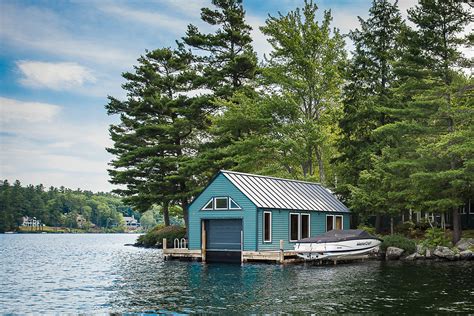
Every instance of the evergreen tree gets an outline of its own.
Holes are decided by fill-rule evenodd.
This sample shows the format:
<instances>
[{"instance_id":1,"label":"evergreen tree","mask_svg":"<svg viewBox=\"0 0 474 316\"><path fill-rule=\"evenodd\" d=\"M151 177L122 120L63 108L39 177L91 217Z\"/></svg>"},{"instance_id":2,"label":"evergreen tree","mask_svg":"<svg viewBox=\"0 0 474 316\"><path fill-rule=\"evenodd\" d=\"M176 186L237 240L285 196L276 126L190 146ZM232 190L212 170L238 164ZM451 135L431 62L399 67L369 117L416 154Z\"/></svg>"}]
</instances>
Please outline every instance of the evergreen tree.
<instances>
[{"instance_id":1,"label":"evergreen tree","mask_svg":"<svg viewBox=\"0 0 474 316\"><path fill-rule=\"evenodd\" d=\"M377 214L377 228L380 228L380 212L386 209L386 205L379 205L375 203L375 194L371 194L374 200L367 204L367 198L356 201L364 195L359 187L362 170L371 170L373 166L372 154L379 154L383 145L383 140L374 140L373 131L391 120L387 117L386 108L390 106L391 94L390 90L395 76L393 66L397 58L396 52L398 45L397 41L403 24L397 4L386 0L373 0L367 21L359 18L361 26L348 34L355 47L347 72L347 82L344 89L343 116L339 123L342 132L338 145L340 156L337 160L339 169L338 176L338 192L348 199L351 193L356 195L350 199L352 209L362 215ZM369 185L371 191L375 188Z\"/></svg>"},{"instance_id":2,"label":"evergreen tree","mask_svg":"<svg viewBox=\"0 0 474 316\"><path fill-rule=\"evenodd\" d=\"M255 75L257 60L256 55L251 45L252 41L250 34L251 28L245 21L245 12L242 4L242 0L211 0L215 8L201 8L201 19L210 25L219 27L214 33L208 34L201 33L197 27L193 25L189 25L183 41L193 49L201 52L196 56L200 62L201 78L204 87L211 90L215 97L226 99L230 97L237 91L243 89L250 84Z\"/></svg>"},{"instance_id":3,"label":"evergreen tree","mask_svg":"<svg viewBox=\"0 0 474 316\"><path fill-rule=\"evenodd\" d=\"M460 217L458 210L473 194L472 184L474 180L472 169L474 162L474 149L472 145L473 127L473 112L472 79L465 78L461 71L464 66L471 70L473 63L462 55L460 45L472 46L468 36L460 35L468 24L474 22L474 13L468 8L464 8L461 3L448 1L422 0L418 6L408 10L409 18L416 26L412 39L405 44L409 47L407 59L417 63L419 70L415 77L409 77L401 84L404 94L413 94L412 100L421 106L428 105L435 110L429 118L427 132L420 137L417 151L419 168L411 177L418 192L417 199L426 209L439 212L450 212L453 220L453 243L457 242L461 236ZM404 65L400 71L406 71L408 65Z\"/></svg>"},{"instance_id":4,"label":"evergreen tree","mask_svg":"<svg viewBox=\"0 0 474 316\"><path fill-rule=\"evenodd\" d=\"M114 169L109 170L113 183L126 186L114 191L126 197L126 201L142 212L146 211L154 204L162 205L165 224L169 225L168 206L172 203L181 203L185 210L189 198L194 192L193 164L199 132L205 127L208 103L204 97L189 97L184 95L196 88L196 72L190 68L195 58L180 45L177 51L167 48L154 50L141 57L134 73L126 73L122 76L128 81L122 86L127 92L127 99L123 101L110 97L110 102L106 107L109 114L119 114L121 119L120 124L110 126L110 131L114 147L107 150L117 157L110 163Z\"/></svg>"}]
</instances>

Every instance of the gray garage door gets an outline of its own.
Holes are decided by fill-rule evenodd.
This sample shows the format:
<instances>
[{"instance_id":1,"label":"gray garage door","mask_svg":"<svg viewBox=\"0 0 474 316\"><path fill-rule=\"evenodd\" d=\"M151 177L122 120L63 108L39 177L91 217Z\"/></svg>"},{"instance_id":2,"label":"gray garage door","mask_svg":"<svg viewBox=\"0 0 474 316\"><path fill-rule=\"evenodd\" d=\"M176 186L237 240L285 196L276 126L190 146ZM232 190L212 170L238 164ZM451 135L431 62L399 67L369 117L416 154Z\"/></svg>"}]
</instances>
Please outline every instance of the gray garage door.
<instances>
[{"instance_id":1,"label":"gray garage door","mask_svg":"<svg viewBox=\"0 0 474 316\"><path fill-rule=\"evenodd\" d=\"M207 250L216 250L237 251L241 251L241 241L242 219L220 219L218 220L207 220L206 226L207 244Z\"/></svg>"}]
</instances>

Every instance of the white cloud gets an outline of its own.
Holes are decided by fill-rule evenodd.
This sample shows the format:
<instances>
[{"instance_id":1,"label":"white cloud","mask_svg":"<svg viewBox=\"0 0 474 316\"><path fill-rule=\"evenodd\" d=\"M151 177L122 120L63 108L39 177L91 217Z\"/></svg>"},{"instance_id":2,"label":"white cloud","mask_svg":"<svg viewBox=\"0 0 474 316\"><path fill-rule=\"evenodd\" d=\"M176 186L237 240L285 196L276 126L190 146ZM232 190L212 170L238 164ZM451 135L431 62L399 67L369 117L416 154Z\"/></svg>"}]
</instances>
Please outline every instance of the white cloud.
<instances>
[{"instance_id":1,"label":"white cloud","mask_svg":"<svg viewBox=\"0 0 474 316\"><path fill-rule=\"evenodd\" d=\"M53 185L58 186L62 185L73 188L80 186L84 189L107 191L112 190L112 185L108 183L107 164L112 157L105 151L105 147L110 147L112 143L108 135L108 122L99 123L68 118L64 107L45 103L25 102L19 100L4 98L0 98L1 111L0 130L0 178L12 180L18 179L26 183Z\"/></svg>"},{"instance_id":2,"label":"white cloud","mask_svg":"<svg viewBox=\"0 0 474 316\"><path fill-rule=\"evenodd\" d=\"M60 112L60 107L56 105L34 102L22 102L17 100L0 97L0 112L1 114L0 119L2 130L5 124L16 124L19 122L25 123L44 122L51 122L54 117Z\"/></svg>"},{"instance_id":3,"label":"white cloud","mask_svg":"<svg viewBox=\"0 0 474 316\"><path fill-rule=\"evenodd\" d=\"M76 63L68 62L44 62L23 60L16 63L23 76L20 81L23 85L40 88L47 88L55 90L69 89L83 86L87 82L95 82L96 79L90 70Z\"/></svg>"},{"instance_id":4,"label":"white cloud","mask_svg":"<svg viewBox=\"0 0 474 316\"><path fill-rule=\"evenodd\" d=\"M22 51L32 50L62 57L71 57L102 65L108 67L112 66L121 68L125 65L131 65L137 56L135 50L125 50L115 47L113 43L106 43L106 37L98 37L100 36L86 38L82 35L73 35L69 30L71 26L67 20L60 17L50 10L31 6L27 7L17 6L11 5L6 2L0 2L0 9L1 13L0 24L0 40L2 44L12 46Z\"/></svg>"}]
</instances>

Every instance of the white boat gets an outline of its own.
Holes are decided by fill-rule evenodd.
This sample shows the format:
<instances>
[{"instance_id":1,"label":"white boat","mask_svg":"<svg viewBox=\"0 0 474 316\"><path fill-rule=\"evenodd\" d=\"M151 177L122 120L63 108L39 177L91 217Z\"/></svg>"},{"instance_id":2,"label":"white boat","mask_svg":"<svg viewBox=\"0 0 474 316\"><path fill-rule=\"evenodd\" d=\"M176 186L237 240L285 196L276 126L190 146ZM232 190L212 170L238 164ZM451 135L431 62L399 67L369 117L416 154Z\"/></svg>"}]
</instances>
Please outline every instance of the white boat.
<instances>
[{"instance_id":1,"label":"white boat","mask_svg":"<svg viewBox=\"0 0 474 316\"><path fill-rule=\"evenodd\" d=\"M369 253L381 244L381 240L362 230L332 230L320 235L299 240L295 245L295 250L298 256L307 260L336 259L348 259L352 256L356 256Z\"/></svg>"}]
</instances>

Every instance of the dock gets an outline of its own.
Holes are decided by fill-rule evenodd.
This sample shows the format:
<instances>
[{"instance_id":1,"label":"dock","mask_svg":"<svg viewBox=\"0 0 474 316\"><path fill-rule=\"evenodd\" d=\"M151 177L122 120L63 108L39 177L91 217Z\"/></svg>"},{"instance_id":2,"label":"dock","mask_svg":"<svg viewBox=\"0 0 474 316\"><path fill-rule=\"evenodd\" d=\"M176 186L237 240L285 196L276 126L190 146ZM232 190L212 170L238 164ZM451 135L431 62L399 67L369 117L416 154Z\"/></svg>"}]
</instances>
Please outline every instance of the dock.
<instances>
[{"instance_id":1,"label":"dock","mask_svg":"<svg viewBox=\"0 0 474 316\"><path fill-rule=\"evenodd\" d=\"M264 262L283 263L281 264L304 262L303 259L298 257L295 251L291 250L285 250L281 249L276 251L241 251L241 263L250 262ZM167 248L167 239L163 239L163 254L166 260L174 259L202 261L206 262L206 249L191 250L183 247ZM283 248L283 241L281 241L281 248Z\"/></svg>"}]
</instances>

